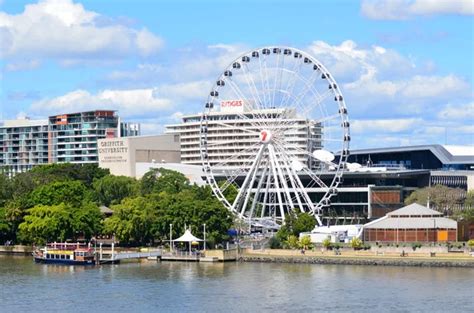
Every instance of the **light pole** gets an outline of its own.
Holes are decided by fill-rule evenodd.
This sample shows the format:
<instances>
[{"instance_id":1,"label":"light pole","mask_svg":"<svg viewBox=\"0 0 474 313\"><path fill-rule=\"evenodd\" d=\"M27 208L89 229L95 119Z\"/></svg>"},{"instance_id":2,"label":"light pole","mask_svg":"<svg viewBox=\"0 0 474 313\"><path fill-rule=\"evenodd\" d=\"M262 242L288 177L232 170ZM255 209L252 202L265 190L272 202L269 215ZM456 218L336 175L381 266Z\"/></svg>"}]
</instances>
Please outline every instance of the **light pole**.
<instances>
[{"instance_id":1,"label":"light pole","mask_svg":"<svg viewBox=\"0 0 474 313\"><path fill-rule=\"evenodd\" d=\"M170 224L170 251L173 251L172 236L172 224Z\"/></svg>"},{"instance_id":2,"label":"light pole","mask_svg":"<svg viewBox=\"0 0 474 313\"><path fill-rule=\"evenodd\" d=\"M206 251L206 225L205 223L203 224L204 230L204 251Z\"/></svg>"}]
</instances>

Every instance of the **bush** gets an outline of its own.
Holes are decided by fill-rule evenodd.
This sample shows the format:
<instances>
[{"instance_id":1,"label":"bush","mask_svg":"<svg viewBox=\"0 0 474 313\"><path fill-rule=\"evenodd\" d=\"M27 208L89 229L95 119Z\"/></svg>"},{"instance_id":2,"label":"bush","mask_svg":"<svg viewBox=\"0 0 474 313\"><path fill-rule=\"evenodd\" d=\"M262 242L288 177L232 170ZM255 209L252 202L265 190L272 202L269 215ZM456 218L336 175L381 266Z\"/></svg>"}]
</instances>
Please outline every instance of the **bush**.
<instances>
[{"instance_id":1,"label":"bush","mask_svg":"<svg viewBox=\"0 0 474 313\"><path fill-rule=\"evenodd\" d=\"M275 236L271 238L270 237L269 243L270 249L280 249L282 248L282 244L280 240L276 237Z\"/></svg>"},{"instance_id":2,"label":"bush","mask_svg":"<svg viewBox=\"0 0 474 313\"><path fill-rule=\"evenodd\" d=\"M414 251L418 248L421 248L422 246L422 244L420 243L413 243L412 246L413 251Z\"/></svg>"},{"instance_id":3,"label":"bush","mask_svg":"<svg viewBox=\"0 0 474 313\"><path fill-rule=\"evenodd\" d=\"M328 251L332 246L332 244L330 238L327 238L323 240L322 243L323 247L327 249Z\"/></svg>"},{"instance_id":4,"label":"bush","mask_svg":"<svg viewBox=\"0 0 474 313\"><path fill-rule=\"evenodd\" d=\"M351 247L355 250L360 250L362 248L363 244L362 240L358 238L354 237L350 242Z\"/></svg>"},{"instance_id":5,"label":"bush","mask_svg":"<svg viewBox=\"0 0 474 313\"><path fill-rule=\"evenodd\" d=\"M474 239L470 239L467 243L467 244L472 250L474 247Z\"/></svg>"},{"instance_id":6,"label":"bush","mask_svg":"<svg viewBox=\"0 0 474 313\"><path fill-rule=\"evenodd\" d=\"M310 249L312 247L311 238L309 235L306 235L301 238L299 243L301 247L303 247L306 251L306 249Z\"/></svg>"}]
</instances>

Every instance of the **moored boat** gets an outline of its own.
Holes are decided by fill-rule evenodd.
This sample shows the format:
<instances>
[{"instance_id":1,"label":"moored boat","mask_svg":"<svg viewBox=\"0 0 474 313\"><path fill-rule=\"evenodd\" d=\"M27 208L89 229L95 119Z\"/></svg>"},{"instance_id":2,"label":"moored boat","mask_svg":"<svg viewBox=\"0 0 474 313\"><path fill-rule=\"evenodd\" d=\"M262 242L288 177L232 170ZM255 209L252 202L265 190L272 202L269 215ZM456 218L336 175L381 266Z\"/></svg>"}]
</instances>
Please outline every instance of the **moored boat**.
<instances>
[{"instance_id":1,"label":"moored boat","mask_svg":"<svg viewBox=\"0 0 474 313\"><path fill-rule=\"evenodd\" d=\"M60 264L69 265L95 265L95 254L94 249L87 245L76 244L72 243L49 243L45 247L39 248L34 250L32 254L35 262L40 263Z\"/></svg>"}]
</instances>

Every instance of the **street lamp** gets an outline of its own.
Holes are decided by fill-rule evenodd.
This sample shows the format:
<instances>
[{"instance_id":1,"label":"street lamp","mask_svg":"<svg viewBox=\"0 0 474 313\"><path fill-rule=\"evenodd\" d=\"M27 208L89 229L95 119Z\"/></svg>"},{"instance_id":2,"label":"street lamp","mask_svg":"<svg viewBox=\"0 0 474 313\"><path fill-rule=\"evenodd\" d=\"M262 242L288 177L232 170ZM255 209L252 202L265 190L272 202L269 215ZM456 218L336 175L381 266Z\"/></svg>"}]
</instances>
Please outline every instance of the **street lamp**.
<instances>
[{"instance_id":1,"label":"street lamp","mask_svg":"<svg viewBox=\"0 0 474 313\"><path fill-rule=\"evenodd\" d=\"M206 251L206 225L205 223L203 224L204 230L204 251Z\"/></svg>"},{"instance_id":2,"label":"street lamp","mask_svg":"<svg viewBox=\"0 0 474 313\"><path fill-rule=\"evenodd\" d=\"M170 251L173 251L172 238L172 224L170 224Z\"/></svg>"}]
</instances>

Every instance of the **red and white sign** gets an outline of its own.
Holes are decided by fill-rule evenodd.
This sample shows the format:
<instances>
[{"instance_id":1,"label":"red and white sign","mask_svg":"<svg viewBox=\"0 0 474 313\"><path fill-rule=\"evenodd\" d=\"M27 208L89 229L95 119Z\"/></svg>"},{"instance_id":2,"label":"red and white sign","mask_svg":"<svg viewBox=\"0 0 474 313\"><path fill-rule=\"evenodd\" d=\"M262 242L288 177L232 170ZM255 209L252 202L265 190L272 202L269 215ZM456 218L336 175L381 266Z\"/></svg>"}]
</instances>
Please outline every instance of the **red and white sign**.
<instances>
[{"instance_id":1,"label":"red and white sign","mask_svg":"<svg viewBox=\"0 0 474 313\"><path fill-rule=\"evenodd\" d=\"M244 110L244 100L238 99L234 100L225 100L221 101L220 105L221 107L221 111L230 112L243 112Z\"/></svg>"}]
</instances>

